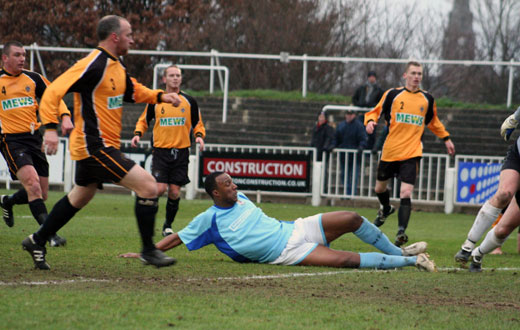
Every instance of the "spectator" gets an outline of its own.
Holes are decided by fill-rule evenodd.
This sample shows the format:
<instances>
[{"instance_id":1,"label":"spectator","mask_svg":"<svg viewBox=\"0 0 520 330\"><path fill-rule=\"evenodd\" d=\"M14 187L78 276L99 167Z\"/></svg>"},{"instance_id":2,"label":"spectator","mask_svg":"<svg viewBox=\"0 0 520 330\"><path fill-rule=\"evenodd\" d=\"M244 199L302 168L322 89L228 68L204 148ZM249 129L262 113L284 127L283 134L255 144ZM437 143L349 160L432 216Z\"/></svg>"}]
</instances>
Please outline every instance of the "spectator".
<instances>
[{"instance_id":1,"label":"spectator","mask_svg":"<svg viewBox=\"0 0 520 330\"><path fill-rule=\"evenodd\" d=\"M355 194L359 173L362 153L367 144L367 135L363 125L359 120L356 120L356 113L350 110L346 112L344 121L339 124L336 133L336 147L348 149L357 149L359 154L347 153L343 152L339 153L342 177L342 183L345 183L345 166L347 167L346 178L346 194L351 195Z\"/></svg>"},{"instance_id":2,"label":"spectator","mask_svg":"<svg viewBox=\"0 0 520 330\"><path fill-rule=\"evenodd\" d=\"M335 131L333 127L328 124L327 118L325 112L320 112L316 126L312 129L311 147L315 147L317 150L317 161L322 161L325 172L323 179L325 183L324 188L325 192L327 190L328 166L329 157L330 153L334 147L335 143L334 138ZM326 154L326 158L322 160L324 151Z\"/></svg>"},{"instance_id":3,"label":"spectator","mask_svg":"<svg viewBox=\"0 0 520 330\"><path fill-rule=\"evenodd\" d=\"M335 132L333 127L328 124L327 118L325 112L319 112L317 124L312 130L311 147L315 147L317 150L317 160L322 161L323 152L326 152L326 158L325 163L328 159L328 155L332 150L334 146L334 136Z\"/></svg>"},{"instance_id":4,"label":"spectator","mask_svg":"<svg viewBox=\"0 0 520 330\"><path fill-rule=\"evenodd\" d=\"M352 98L353 105L360 107L367 108L371 108L375 107L381 98L384 92L382 88L377 84L377 76L375 71L369 71L367 77L367 81L362 85L357 88L353 97ZM366 149L373 149L375 145L376 139L376 130L371 134L367 134L368 138L367 142ZM364 114L357 118L364 124Z\"/></svg>"}]
</instances>

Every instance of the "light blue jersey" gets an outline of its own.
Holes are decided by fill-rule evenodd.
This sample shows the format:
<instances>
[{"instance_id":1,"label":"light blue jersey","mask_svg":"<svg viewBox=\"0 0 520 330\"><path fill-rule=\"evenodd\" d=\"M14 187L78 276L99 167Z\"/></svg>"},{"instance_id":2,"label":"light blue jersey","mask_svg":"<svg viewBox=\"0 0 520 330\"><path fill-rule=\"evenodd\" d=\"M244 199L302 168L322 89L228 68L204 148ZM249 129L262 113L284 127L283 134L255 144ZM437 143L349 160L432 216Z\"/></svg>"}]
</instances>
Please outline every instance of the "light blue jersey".
<instances>
[{"instance_id":1,"label":"light blue jersey","mask_svg":"<svg viewBox=\"0 0 520 330\"><path fill-rule=\"evenodd\" d=\"M200 214L184 228L178 232L179 237L189 250L196 250L212 243L223 253L238 262L254 262L267 263L275 260L285 248L294 228L294 222L280 221L265 215L261 209L256 206L242 193L238 193L237 201L233 207L227 208L222 208L214 205L204 212Z\"/></svg>"}]
</instances>

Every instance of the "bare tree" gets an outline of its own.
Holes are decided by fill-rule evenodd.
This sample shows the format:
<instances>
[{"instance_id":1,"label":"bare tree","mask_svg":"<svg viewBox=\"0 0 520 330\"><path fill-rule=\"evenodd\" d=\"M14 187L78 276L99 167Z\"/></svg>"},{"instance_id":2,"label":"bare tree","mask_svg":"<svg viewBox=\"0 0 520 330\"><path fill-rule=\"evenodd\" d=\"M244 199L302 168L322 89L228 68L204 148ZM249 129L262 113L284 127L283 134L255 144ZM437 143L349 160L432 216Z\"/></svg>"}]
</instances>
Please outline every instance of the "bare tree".
<instances>
[{"instance_id":1,"label":"bare tree","mask_svg":"<svg viewBox=\"0 0 520 330\"><path fill-rule=\"evenodd\" d=\"M502 61L519 60L520 56L519 52L520 48L520 2L513 0L479 0L473 2L472 10L475 14L475 18L477 38L477 58L482 60L497 61ZM507 67L503 66L492 68L479 68L475 70L478 75L480 101L497 103L502 102L506 99L507 84L509 72Z\"/></svg>"}]
</instances>

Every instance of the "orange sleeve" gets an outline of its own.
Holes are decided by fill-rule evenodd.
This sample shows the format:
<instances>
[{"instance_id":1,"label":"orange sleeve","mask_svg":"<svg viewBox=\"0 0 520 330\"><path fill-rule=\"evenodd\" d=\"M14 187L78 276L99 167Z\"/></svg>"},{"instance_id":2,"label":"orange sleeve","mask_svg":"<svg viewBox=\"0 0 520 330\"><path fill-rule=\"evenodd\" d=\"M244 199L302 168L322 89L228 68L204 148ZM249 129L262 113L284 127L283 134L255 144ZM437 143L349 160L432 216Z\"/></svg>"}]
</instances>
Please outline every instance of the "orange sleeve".
<instances>
[{"instance_id":1,"label":"orange sleeve","mask_svg":"<svg viewBox=\"0 0 520 330\"><path fill-rule=\"evenodd\" d=\"M196 125L193 130L193 135L196 137L200 137L203 139L205 139L206 133L205 126L204 126L200 111L199 109L199 116L198 114L199 119L197 124Z\"/></svg>"},{"instance_id":2,"label":"orange sleeve","mask_svg":"<svg viewBox=\"0 0 520 330\"><path fill-rule=\"evenodd\" d=\"M40 104L40 118L43 125L54 124L59 124L59 119L62 114L66 114L70 115L70 111L66 107L62 99L69 90L69 88L79 80L85 70L85 66L83 65L83 61L79 61L53 81L46 89L42 97Z\"/></svg>"},{"instance_id":3,"label":"orange sleeve","mask_svg":"<svg viewBox=\"0 0 520 330\"><path fill-rule=\"evenodd\" d=\"M371 121L378 122L382 111L383 104L386 98L389 91L388 89L383 95L376 106L370 111L365 114L364 125L366 126L370 120Z\"/></svg>"},{"instance_id":4,"label":"orange sleeve","mask_svg":"<svg viewBox=\"0 0 520 330\"><path fill-rule=\"evenodd\" d=\"M439 138L442 139L449 137L449 134L442 123L439 119L437 115L437 109L436 104L434 101L433 108L433 115L432 119L428 125L427 127Z\"/></svg>"},{"instance_id":5,"label":"orange sleeve","mask_svg":"<svg viewBox=\"0 0 520 330\"><path fill-rule=\"evenodd\" d=\"M150 106L148 105L147 105L144 110L143 112L138 119L136 125L134 132L134 135L138 135L142 136L147 131L148 127L148 125L147 114Z\"/></svg>"},{"instance_id":6,"label":"orange sleeve","mask_svg":"<svg viewBox=\"0 0 520 330\"><path fill-rule=\"evenodd\" d=\"M146 87L140 83L134 78L130 76L131 84L131 88L133 89L132 94L132 101L136 103L143 103L156 104L162 101L158 98L164 93L162 89L153 90Z\"/></svg>"}]
</instances>

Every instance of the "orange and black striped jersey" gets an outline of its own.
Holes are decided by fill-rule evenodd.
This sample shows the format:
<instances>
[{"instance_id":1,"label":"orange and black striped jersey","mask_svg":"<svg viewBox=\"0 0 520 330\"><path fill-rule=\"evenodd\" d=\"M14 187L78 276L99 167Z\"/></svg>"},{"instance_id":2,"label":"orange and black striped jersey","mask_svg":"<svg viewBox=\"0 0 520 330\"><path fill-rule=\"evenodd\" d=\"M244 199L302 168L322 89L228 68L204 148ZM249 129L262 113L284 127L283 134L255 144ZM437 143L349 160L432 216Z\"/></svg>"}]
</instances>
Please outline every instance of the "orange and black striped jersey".
<instances>
[{"instance_id":1,"label":"orange and black striped jersey","mask_svg":"<svg viewBox=\"0 0 520 330\"><path fill-rule=\"evenodd\" d=\"M34 133L41 125L38 119L38 107L37 98L40 100L50 82L46 78L35 72L24 70L18 75L13 75L3 68L0 72L0 102L1 106L0 117L0 123L2 134ZM58 115L70 115L70 112L63 101L59 103L58 111Z\"/></svg>"},{"instance_id":2,"label":"orange and black striped jersey","mask_svg":"<svg viewBox=\"0 0 520 330\"><path fill-rule=\"evenodd\" d=\"M370 121L378 121L382 115L389 127L389 131L383 147L381 160L389 162L404 160L422 156L423 147L422 144L422 137L426 126L438 137L445 140L449 138L449 134L438 118L436 104L432 95L425 91L419 90L415 92L411 92L404 87L387 90L381 99L374 109L365 114L365 126Z\"/></svg>"},{"instance_id":3,"label":"orange and black striped jersey","mask_svg":"<svg viewBox=\"0 0 520 330\"><path fill-rule=\"evenodd\" d=\"M87 56L80 60L49 85L41 101L40 110L40 116L43 124L49 127L57 124L56 117L59 102L66 93L74 92L74 128L70 136L70 152L72 160L80 160L89 157L91 153L103 147L111 146L119 149L122 124L123 102L148 103L157 103L161 97L163 90L150 90L129 76L122 62L103 48L98 47Z\"/></svg>"},{"instance_id":4,"label":"orange and black striped jersey","mask_svg":"<svg viewBox=\"0 0 520 330\"><path fill-rule=\"evenodd\" d=\"M190 138L190 134L192 130L195 137L200 137L205 138L205 129L197 102L194 98L181 91L179 94L181 101L180 105L176 107L167 103L153 104L149 104L139 118L136 124L134 134L141 136L147 130L152 119L156 119L153 129L152 143L154 148L175 148L180 149L190 147L191 143Z\"/></svg>"}]
</instances>

